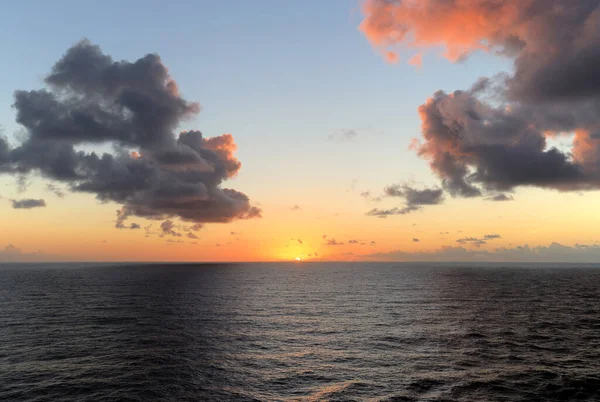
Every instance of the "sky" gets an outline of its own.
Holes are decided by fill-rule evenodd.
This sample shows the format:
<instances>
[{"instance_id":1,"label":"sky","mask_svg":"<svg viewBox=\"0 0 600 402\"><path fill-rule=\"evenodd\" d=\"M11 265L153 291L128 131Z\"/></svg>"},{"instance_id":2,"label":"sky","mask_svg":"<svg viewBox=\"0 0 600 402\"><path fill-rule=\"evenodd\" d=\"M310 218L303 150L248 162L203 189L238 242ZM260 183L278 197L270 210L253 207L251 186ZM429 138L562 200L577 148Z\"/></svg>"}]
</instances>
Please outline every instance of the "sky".
<instances>
[{"instance_id":1,"label":"sky","mask_svg":"<svg viewBox=\"0 0 600 402\"><path fill-rule=\"evenodd\" d=\"M381 0L197 2L77 2L64 0L57 5L39 1L12 2L4 7L0 20L0 48L4 56L0 88L0 217L0 261L291 261L598 261L600 257L600 214L596 213L600 193L600 74L595 67L600 59L600 0L460 0L452 3L441 0Z\"/></svg>"}]
</instances>

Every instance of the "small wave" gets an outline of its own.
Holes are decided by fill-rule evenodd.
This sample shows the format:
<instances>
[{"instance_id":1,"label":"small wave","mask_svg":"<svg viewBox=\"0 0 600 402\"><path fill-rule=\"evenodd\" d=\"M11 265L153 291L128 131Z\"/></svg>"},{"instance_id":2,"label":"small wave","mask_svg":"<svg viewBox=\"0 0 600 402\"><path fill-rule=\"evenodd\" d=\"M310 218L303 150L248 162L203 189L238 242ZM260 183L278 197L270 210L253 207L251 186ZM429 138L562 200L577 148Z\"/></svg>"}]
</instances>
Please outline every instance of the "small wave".
<instances>
[{"instance_id":1,"label":"small wave","mask_svg":"<svg viewBox=\"0 0 600 402\"><path fill-rule=\"evenodd\" d=\"M419 393L423 393L429 391L434 388L444 383L441 381L429 378L424 378L416 381L411 382L408 387L408 389L414 392Z\"/></svg>"},{"instance_id":2,"label":"small wave","mask_svg":"<svg viewBox=\"0 0 600 402\"><path fill-rule=\"evenodd\" d=\"M347 380L322 387L317 389L312 393L303 398L296 400L307 402L330 400L354 400L349 398L361 390L369 387L369 384L356 380Z\"/></svg>"}]
</instances>

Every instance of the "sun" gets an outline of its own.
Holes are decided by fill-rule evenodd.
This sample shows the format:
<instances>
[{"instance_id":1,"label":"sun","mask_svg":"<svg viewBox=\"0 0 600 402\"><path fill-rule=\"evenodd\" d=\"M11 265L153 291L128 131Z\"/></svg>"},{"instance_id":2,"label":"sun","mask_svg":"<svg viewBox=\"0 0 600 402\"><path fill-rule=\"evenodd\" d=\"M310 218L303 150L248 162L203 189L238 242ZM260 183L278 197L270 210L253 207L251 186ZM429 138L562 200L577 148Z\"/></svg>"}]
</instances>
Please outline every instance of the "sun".
<instances>
[{"instance_id":1,"label":"sun","mask_svg":"<svg viewBox=\"0 0 600 402\"><path fill-rule=\"evenodd\" d=\"M294 261L299 262L303 261L302 260L302 258L301 257L298 257L294 258Z\"/></svg>"}]
</instances>

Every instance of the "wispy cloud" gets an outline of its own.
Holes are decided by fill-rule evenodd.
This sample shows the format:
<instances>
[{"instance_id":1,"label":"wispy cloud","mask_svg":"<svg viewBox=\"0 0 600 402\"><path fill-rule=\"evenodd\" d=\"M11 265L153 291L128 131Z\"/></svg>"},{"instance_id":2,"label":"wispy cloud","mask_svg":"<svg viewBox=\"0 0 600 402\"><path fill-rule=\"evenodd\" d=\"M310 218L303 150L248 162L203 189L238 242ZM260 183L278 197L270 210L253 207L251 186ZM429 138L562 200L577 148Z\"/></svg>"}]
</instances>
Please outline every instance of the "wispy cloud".
<instances>
[{"instance_id":1,"label":"wispy cloud","mask_svg":"<svg viewBox=\"0 0 600 402\"><path fill-rule=\"evenodd\" d=\"M46 183L46 190L52 193L59 198L61 198L61 199L65 197L65 192L58 186L52 183L48 183L47 185Z\"/></svg>"},{"instance_id":2,"label":"wispy cloud","mask_svg":"<svg viewBox=\"0 0 600 402\"><path fill-rule=\"evenodd\" d=\"M332 141L349 141L353 140L358 136L358 132L356 130L352 129L343 129L339 131L328 136L328 139Z\"/></svg>"},{"instance_id":3,"label":"wispy cloud","mask_svg":"<svg viewBox=\"0 0 600 402\"><path fill-rule=\"evenodd\" d=\"M161 236L168 235L177 237L181 237L182 235L174 230L175 226L174 222L171 220L167 220L163 222L162 222L160 226L161 230Z\"/></svg>"},{"instance_id":4,"label":"wispy cloud","mask_svg":"<svg viewBox=\"0 0 600 402\"><path fill-rule=\"evenodd\" d=\"M395 184L384 188L384 194L389 197L402 198L406 201L404 207L395 207L388 209L375 208L367 212L367 216L373 216L383 218L394 215L404 215L418 210L427 205L435 205L440 204L444 201L443 190L439 188L435 188L431 189L427 188L421 190L414 188L407 184Z\"/></svg>"},{"instance_id":5,"label":"wispy cloud","mask_svg":"<svg viewBox=\"0 0 600 402\"><path fill-rule=\"evenodd\" d=\"M486 200L491 201L495 201L499 202L506 201L513 201L514 199L512 195L508 195L501 193L503 194L499 194L489 197L487 197Z\"/></svg>"},{"instance_id":6,"label":"wispy cloud","mask_svg":"<svg viewBox=\"0 0 600 402\"><path fill-rule=\"evenodd\" d=\"M478 238L470 237L464 237L456 240L456 243L463 244L469 244L478 247L479 247L488 243L484 240Z\"/></svg>"}]
</instances>

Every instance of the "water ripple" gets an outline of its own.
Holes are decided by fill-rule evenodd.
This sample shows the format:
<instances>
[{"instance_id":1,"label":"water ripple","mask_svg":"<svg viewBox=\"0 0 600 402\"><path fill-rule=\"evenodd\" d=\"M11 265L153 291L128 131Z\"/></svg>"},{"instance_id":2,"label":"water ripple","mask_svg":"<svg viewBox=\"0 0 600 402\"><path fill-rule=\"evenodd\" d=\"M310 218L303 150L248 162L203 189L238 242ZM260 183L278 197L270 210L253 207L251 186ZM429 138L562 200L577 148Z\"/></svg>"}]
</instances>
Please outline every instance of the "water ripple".
<instances>
[{"instance_id":1,"label":"water ripple","mask_svg":"<svg viewBox=\"0 0 600 402\"><path fill-rule=\"evenodd\" d=\"M146 265L38 265L9 264L0 266L0 400L13 401L387 401L431 401L600 400L600 269L589 267L500 266L476 267L415 264L325 264Z\"/></svg>"}]
</instances>

